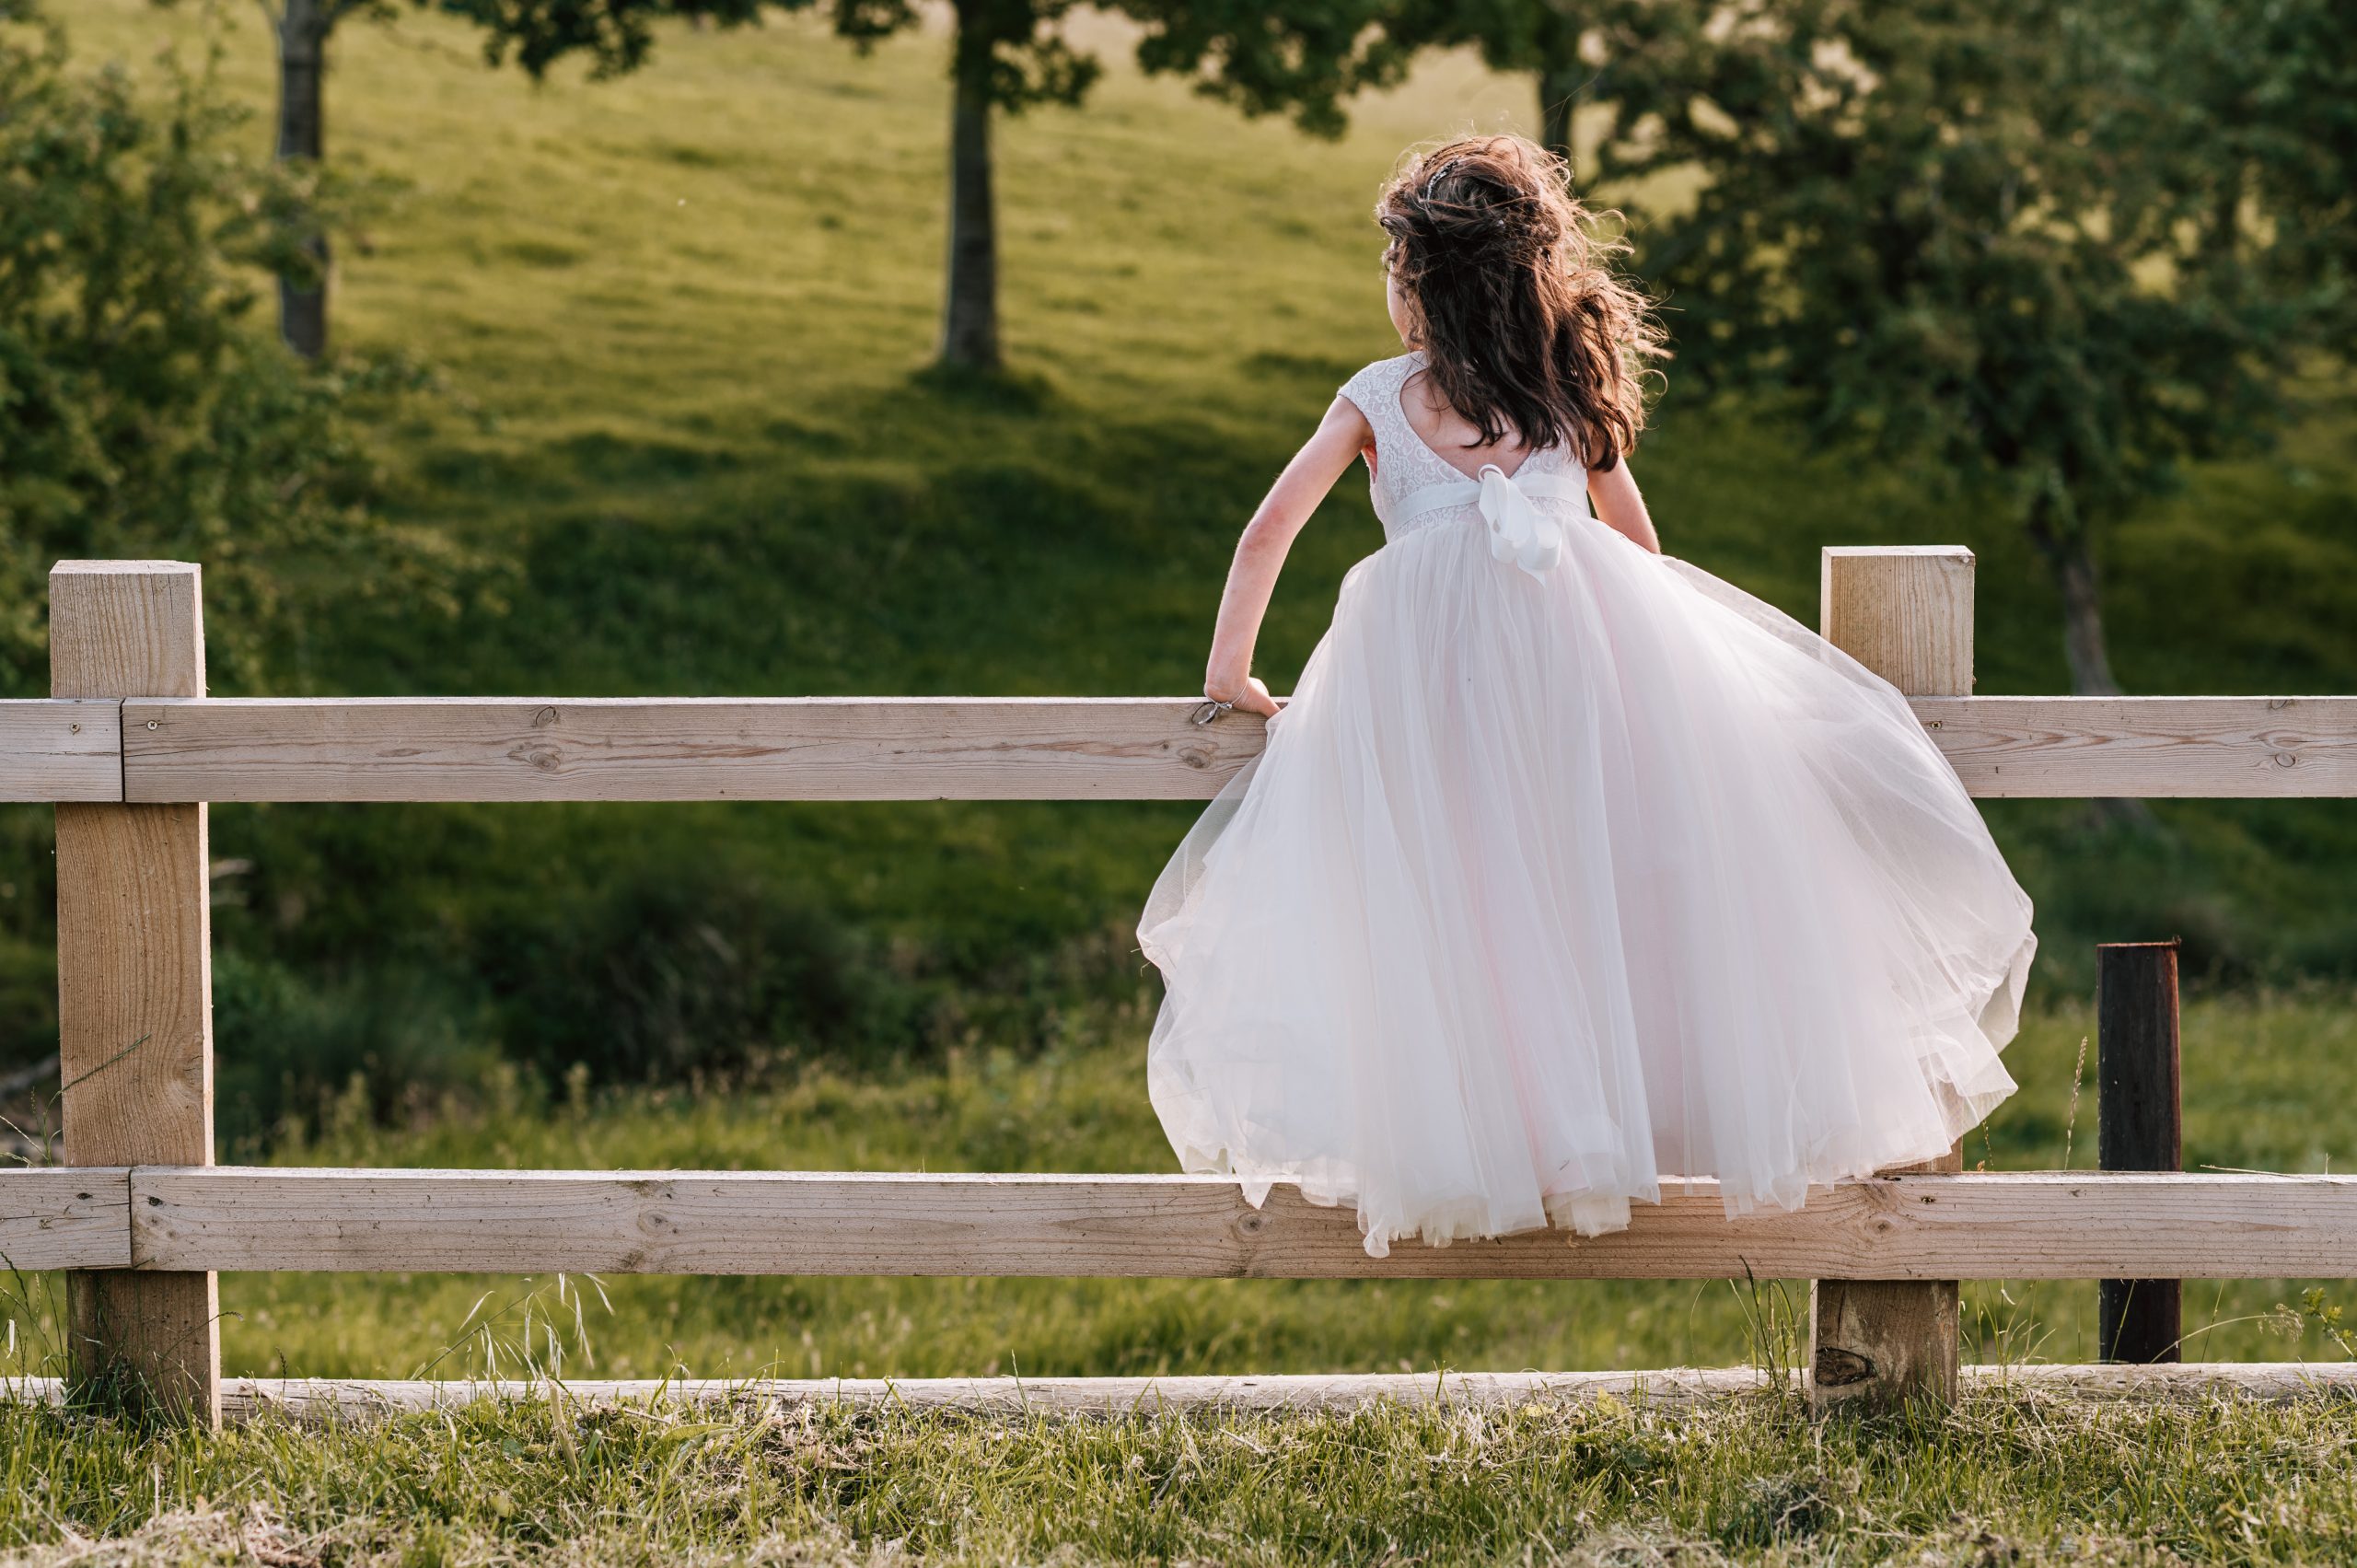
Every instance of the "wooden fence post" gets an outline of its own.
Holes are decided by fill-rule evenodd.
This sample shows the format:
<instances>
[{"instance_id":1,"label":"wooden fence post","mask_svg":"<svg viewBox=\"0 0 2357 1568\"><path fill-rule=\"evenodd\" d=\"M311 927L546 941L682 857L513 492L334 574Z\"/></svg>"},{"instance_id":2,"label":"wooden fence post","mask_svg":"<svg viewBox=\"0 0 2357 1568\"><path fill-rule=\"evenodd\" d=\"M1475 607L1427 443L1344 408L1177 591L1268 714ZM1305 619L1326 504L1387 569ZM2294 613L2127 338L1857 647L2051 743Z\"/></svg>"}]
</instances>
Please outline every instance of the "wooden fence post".
<instances>
[{"instance_id":1,"label":"wooden fence post","mask_svg":"<svg viewBox=\"0 0 2357 1568\"><path fill-rule=\"evenodd\" d=\"M1821 557L1821 634L1910 696L1969 695L1972 685L1974 557L1965 547L1827 548ZM1959 1290L1955 1282L1820 1280L1813 1283L1811 1301L1810 1403L1818 1415L1840 1408L1892 1408L1915 1396L1948 1403L1957 1389ZM1962 1169L1959 1148L1906 1171L1952 1172Z\"/></svg>"},{"instance_id":2,"label":"wooden fence post","mask_svg":"<svg viewBox=\"0 0 2357 1568\"><path fill-rule=\"evenodd\" d=\"M2098 1113L2099 1167L2106 1171L2179 1171L2182 1151L2177 942L2164 943L2098 944ZM2181 1284L2176 1280L2106 1280L2099 1282L2099 1357L2106 1361L2154 1364L2181 1361Z\"/></svg>"},{"instance_id":3,"label":"wooden fence post","mask_svg":"<svg viewBox=\"0 0 2357 1568\"><path fill-rule=\"evenodd\" d=\"M69 1166L210 1165L214 1157L206 807L196 805L59 804L55 808L64 1152ZM59 562L51 574L50 628L55 697L203 696L204 665L199 567L180 562ZM215 1426L220 1415L217 1290L213 1273L101 1271L69 1275L73 1376L82 1387Z\"/></svg>"}]
</instances>

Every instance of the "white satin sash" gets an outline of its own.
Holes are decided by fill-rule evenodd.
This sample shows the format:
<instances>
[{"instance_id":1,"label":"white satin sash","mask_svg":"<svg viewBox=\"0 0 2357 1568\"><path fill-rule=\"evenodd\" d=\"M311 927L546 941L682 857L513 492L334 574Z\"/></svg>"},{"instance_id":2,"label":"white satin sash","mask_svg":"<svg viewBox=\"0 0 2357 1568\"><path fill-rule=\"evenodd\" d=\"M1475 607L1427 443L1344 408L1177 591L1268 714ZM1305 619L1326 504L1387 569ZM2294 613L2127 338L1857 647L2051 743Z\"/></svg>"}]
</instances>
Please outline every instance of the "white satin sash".
<instances>
[{"instance_id":1,"label":"white satin sash","mask_svg":"<svg viewBox=\"0 0 2357 1568\"><path fill-rule=\"evenodd\" d=\"M1476 479L1439 482L1411 493L1399 506L1399 521L1439 508L1477 505L1487 525L1492 552L1498 561L1515 565L1537 579L1561 560L1564 537L1562 521L1534 504L1533 496L1573 502L1587 511L1585 483L1568 475L1539 473L1508 475L1496 464L1484 465Z\"/></svg>"}]
</instances>

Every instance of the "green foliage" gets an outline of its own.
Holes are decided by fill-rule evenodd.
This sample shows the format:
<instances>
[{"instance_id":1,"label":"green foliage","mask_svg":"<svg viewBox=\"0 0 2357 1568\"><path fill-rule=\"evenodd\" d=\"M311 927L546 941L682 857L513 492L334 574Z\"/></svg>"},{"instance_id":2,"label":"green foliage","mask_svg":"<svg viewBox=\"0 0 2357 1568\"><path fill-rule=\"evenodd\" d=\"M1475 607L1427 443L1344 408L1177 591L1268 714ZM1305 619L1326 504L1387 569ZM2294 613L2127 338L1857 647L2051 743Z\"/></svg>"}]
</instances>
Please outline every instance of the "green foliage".
<instances>
[{"instance_id":1,"label":"green foliage","mask_svg":"<svg viewBox=\"0 0 2357 1568\"><path fill-rule=\"evenodd\" d=\"M541 77L557 60L576 52L587 56L595 77L605 80L638 69L648 59L654 40L653 24L660 18L683 18L731 27L757 24L767 5L793 10L811 0L599 0L593 5L575 0L413 0L416 5L464 17L483 29L485 61L495 68L511 58L533 77Z\"/></svg>"},{"instance_id":2,"label":"green foliage","mask_svg":"<svg viewBox=\"0 0 2357 1568\"><path fill-rule=\"evenodd\" d=\"M578 1065L602 1081L694 1082L739 1076L813 1054L873 1067L925 1049L924 1011L912 977L895 974L888 956L873 954L838 920L755 879L699 865L638 867L579 902L564 920L511 926L492 934L482 961L492 993L500 998L501 1036L510 1054L556 1078Z\"/></svg>"},{"instance_id":3,"label":"green foliage","mask_svg":"<svg viewBox=\"0 0 2357 1568\"><path fill-rule=\"evenodd\" d=\"M1942 494L1990 506L2025 525L2057 576L2074 691L2117 692L2099 613L2095 534L2182 484L2186 461L2272 446L2289 417L2298 354L2322 318L2316 290L2283 287L2295 235L2332 213L2276 180L2254 226L2243 212L2255 150L2181 6L2138 3L2092 11L2065 0L1972 0L1957 5L1862 6L1795 0L1723 17L1680 7L1643 7L1612 41L1614 130L1601 146L1607 175L1621 179L1677 168L1702 178L1689 205L1640 213L1638 262L1670 297L1681 372L1708 385L1784 398L1812 441L1905 466ZM2227 6L2197 14L2228 29L2247 7Z\"/></svg>"},{"instance_id":4,"label":"green foliage","mask_svg":"<svg viewBox=\"0 0 2357 1568\"><path fill-rule=\"evenodd\" d=\"M1944 7L1780 5L1733 29L1681 27L1620 64L1619 132L1605 146L1616 175L1692 163L1709 176L1688 212L1646 215L1641 261L1672 296L1683 373L1717 385L1788 389L1813 438L1862 439L1875 457L1920 462L1927 472L1992 480L2014 516L2049 507L2058 530L2122 512L2177 482L2180 459L2230 449L2270 432L2284 408L2282 353L2296 313L2247 287L2238 270L2203 264L2214 145L2207 119L2162 137L2186 110L2178 90L2203 62L2157 62L2159 7L2084 8L1991 0Z\"/></svg>"},{"instance_id":5,"label":"green foliage","mask_svg":"<svg viewBox=\"0 0 2357 1568\"><path fill-rule=\"evenodd\" d=\"M255 270L300 269L307 215L334 193L237 157L225 149L248 116L221 95L211 69L191 71L166 55L159 91L143 94L119 67L82 79L69 74L64 31L14 0L0 35L0 691L21 695L45 689L44 577L56 558L175 556L204 564L215 669L229 684L253 679L264 644L297 638L329 610L371 598L397 599L408 615L445 607L458 552L432 533L387 527L367 505L379 475L360 427L366 413L424 379L401 354L353 358L313 372L296 364L249 326Z\"/></svg>"},{"instance_id":6,"label":"green foliage","mask_svg":"<svg viewBox=\"0 0 2357 1568\"><path fill-rule=\"evenodd\" d=\"M2357 52L2347 47L2351 17L2341 0L2194 0L2165 7L2146 70L2169 74L2153 134L2185 145L2208 208L2201 230L2213 254L2251 265L2258 286L2276 297L2300 300L2324 324L2319 339L2346 356L2357 343Z\"/></svg>"},{"instance_id":7,"label":"green foliage","mask_svg":"<svg viewBox=\"0 0 2357 1568\"><path fill-rule=\"evenodd\" d=\"M299 1140L314 1124L336 1125L356 1114L375 1121L415 1117L483 1081L502 1062L493 1036L467 993L455 991L446 974L412 964L355 966L325 980L229 949L216 955L212 995L216 1035L232 1045L217 1055L215 1086L217 1140L229 1157L256 1157L276 1141Z\"/></svg>"},{"instance_id":8,"label":"green foliage","mask_svg":"<svg viewBox=\"0 0 2357 1568\"><path fill-rule=\"evenodd\" d=\"M1346 125L1344 103L1361 91L1398 86L1424 38L1401 25L1398 7L1382 0L1303 0L1273 6L1262 0L1121 0L1120 10L1147 28L1137 52L1144 70L1190 78L1203 95L1234 104L1249 115L1289 112L1300 128L1316 135L1337 137Z\"/></svg>"}]
</instances>

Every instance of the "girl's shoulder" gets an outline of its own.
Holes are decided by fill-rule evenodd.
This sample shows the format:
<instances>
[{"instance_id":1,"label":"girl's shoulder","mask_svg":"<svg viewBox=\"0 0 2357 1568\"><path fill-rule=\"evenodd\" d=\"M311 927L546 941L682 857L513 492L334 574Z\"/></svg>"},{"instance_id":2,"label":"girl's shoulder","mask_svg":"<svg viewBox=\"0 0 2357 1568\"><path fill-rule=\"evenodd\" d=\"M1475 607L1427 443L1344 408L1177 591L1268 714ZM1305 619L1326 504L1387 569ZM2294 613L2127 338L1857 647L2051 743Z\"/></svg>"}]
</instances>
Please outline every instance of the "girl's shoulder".
<instances>
[{"instance_id":1,"label":"girl's shoulder","mask_svg":"<svg viewBox=\"0 0 2357 1568\"><path fill-rule=\"evenodd\" d=\"M1401 385L1421 363L1421 355L1414 350L1364 366L1341 385L1337 394L1356 405L1371 421L1392 406Z\"/></svg>"}]
</instances>

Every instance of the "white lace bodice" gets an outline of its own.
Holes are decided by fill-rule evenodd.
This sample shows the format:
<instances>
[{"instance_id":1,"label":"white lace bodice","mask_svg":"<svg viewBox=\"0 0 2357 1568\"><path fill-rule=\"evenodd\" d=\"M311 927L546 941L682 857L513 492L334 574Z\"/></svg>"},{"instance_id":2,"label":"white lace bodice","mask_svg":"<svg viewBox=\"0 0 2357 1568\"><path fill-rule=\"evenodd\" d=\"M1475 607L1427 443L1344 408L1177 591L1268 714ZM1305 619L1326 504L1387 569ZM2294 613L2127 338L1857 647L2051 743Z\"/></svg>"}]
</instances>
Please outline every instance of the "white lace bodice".
<instances>
[{"instance_id":1,"label":"white lace bodice","mask_svg":"<svg viewBox=\"0 0 2357 1568\"><path fill-rule=\"evenodd\" d=\"M1412 352L1365 366L1339 389L1365 416L1375 436L1376 459L1370 483L1374 507L1389 542L1435 526L1489 523L1479 498L1480 482L1437 453L1411 425L1400 398L1404 384L1424 364L1422 352ZM1560 519L1592 517L1584 467L1561 447L1529 451L1509 479L1529 501Z\"/></svg>"}]
</instances>

